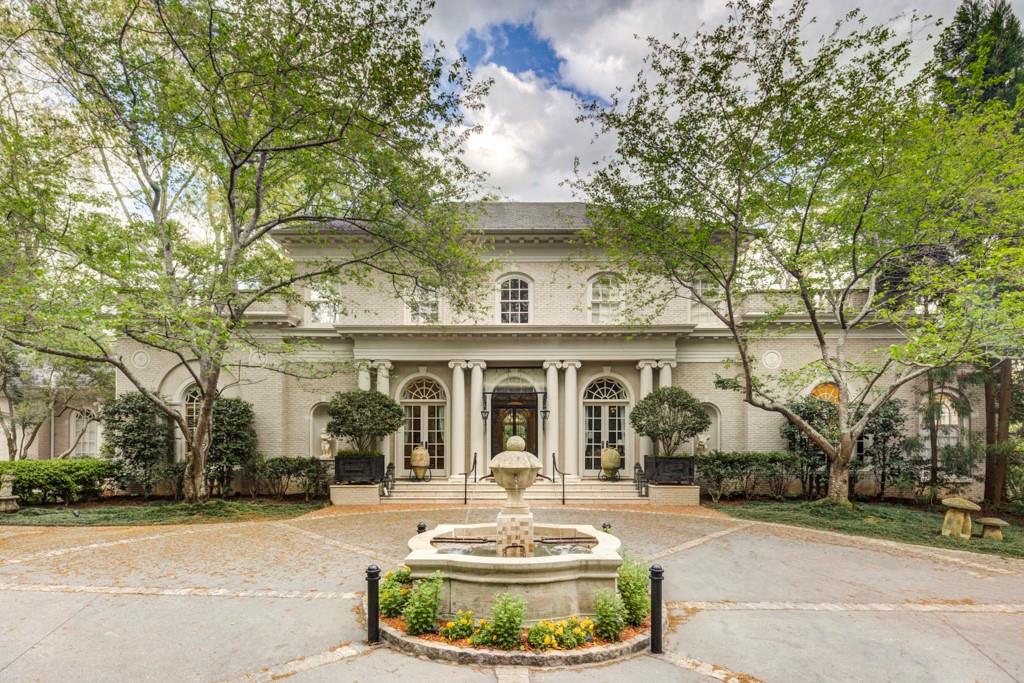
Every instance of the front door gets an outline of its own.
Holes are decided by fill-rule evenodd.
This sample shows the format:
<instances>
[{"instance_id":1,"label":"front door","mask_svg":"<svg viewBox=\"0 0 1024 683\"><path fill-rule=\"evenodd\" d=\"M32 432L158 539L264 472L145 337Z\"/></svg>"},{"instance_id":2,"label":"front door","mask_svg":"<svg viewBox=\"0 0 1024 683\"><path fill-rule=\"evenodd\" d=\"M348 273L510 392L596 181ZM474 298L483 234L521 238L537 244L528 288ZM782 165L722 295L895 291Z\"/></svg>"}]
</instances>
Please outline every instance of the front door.
<instances>
[{"instance_id":1,"label":"front door","mask_svg":"<svg viewBox=\"0 0 1024 683\"><path fill-rule=\"evenodd\" d=\"M491 458L504 450L508 439L513 436L520 436L526 441L526 451L538 455L537 396L536 392L509 394L495 392L492 396L491 413Z\"/></svg>"}]
</instances>

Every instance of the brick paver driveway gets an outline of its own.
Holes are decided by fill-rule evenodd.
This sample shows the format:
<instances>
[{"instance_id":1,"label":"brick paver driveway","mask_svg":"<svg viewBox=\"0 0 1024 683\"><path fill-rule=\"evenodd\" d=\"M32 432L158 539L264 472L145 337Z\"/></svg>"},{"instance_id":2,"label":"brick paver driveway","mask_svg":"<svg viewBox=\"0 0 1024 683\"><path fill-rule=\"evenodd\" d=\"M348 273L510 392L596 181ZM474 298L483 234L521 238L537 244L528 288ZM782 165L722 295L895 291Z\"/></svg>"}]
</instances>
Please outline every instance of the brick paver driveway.
<instances>
[{"instance_id":1,"label":"brick paver driveway","mask_svg":"<svg viewBox=\"0 0 1024 683\"><path fill-rule=\"evenodd\" d=\"M267 681L285 678L294 681L477 681L767 680L1024 681L1024 563L979 555L943 551L729 519L712 514L573 508L535 509L538 520L611 524L630 553L664 565L671 626L663 656L641 655L616 664L570 670L538 670L461 667L417 660L380 647L366 648L359 612L365 565L396 566L418 521L482 521L493 518L494 509L390 509L372 512L331 509L287 521L137 528L0 528L0 681Z\"/></svg>"}]
</instances>

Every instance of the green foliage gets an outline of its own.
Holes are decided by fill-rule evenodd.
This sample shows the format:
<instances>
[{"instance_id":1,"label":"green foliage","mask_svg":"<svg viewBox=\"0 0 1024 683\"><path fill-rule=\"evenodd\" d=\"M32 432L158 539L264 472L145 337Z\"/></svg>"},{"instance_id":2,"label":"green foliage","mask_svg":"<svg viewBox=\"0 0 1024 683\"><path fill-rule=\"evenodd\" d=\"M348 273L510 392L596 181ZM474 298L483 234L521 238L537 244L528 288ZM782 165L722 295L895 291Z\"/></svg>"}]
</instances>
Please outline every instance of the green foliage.
<instances>
[{"instance_id":1,"label":"green foliage","mask_svg":"<svg viewBox=\"0 0 1024 683\"><path fill-rule=\"evenodd\" d=\"M104 449L114 463L119 484L125 487L137 484L147 497L158 479L156 467L173 459L173 434L164 415L155 404L139 392L129 392L120 395L103 406L101 417L104 429Z\"/></svg>"},{"instance_id":2,"label":"green foliage","mask_svg":"<svg viewBox=\"0 0 1024 683\"><path fill-rule=\"evenodd\" d=\"M407 632L412 635L435 632L437 628L437 620L440 604L443 579L441 573L437 572L429 578L416 581L408 595L402 611L402 615L405 621Z\"/></svg>"},{"instance_id":3,"label":"green foliage","mask_svg":"<svg viewBox=\"0 0 1024 683\"><path fill-rule=\"evenodd\" d=\"M239 398L218 397L213 404L211 441L207 456L207 475L219 490L221 495L227 495L236 468L243 467L257 456L257 438L254 424L255 420L252 404Z\"/></svg>"},{"instance_id":4,"label":"green foliage","mask_svg":"<svg viewBox=\"0 0 1024 683\"><path fill-rule=\"evenodd\" d=\"M1015 449L1009 456L1008 461L1007 492L1009 501L1020 503L1024 502L1024 452Z\"/></svg>"},{"instance_id":5,"label":"green foliage","mask_svg":"<svg viewBox=\"0 0 1024 683\"><path fill-rule=\"evenodd\" d=\"M596 591L594 598L595 604L595 632L597 636L609 642L618 641L626 625L626 610L621 597L618 593L605 590Z\"/></svg>"},{"instance_id":6,"label":"green foliage","mask_svg":"<svg viewBox=\"0 0 1024 683\"><path fill-rule=\"evenodd\" d=\"M626 623L633 626L640 626L644 619L650 612L651 605L648 590L648 570L644 564L630 557L625 557L618 571L617 588L624 607Z\"/></svg>"},{"instance_id":7,"label":"green foliage","mask_svg":"<svg viewBox=\"0 0 1024 683\"><path fill-rule=\"evenodd\" d=\"M440 635L447 640L461 640L468 639L472 634L474 630L474 626L473 611L468 611L458 610L453 619L446 622L444 626L440 629Z\"/></svg>"},{"instance_id":8,"label":"green foliage","mask_svg":"<svg viewBox=\"0 0 1024 683\"><path fill-rule=\"evenodd\" d=\"M182 499L183 494L185 470L185 463L179 461L175 462L165 462L157 464L154 468L153 473L156 482L166 485L169 489L173 498L177 501Z\"/></svg>"},{"instance_id":9,"label":"green foliage","mask_svg":"<svg viewBox=\"0 0 1024 683\"><path fill-rule=\"evenodd\" d=\"M402 614L412 587L411 572L406 566L398 570L386 573L381 582L379 590L379 606L382 614L389 617L396 617Z\"/></svg>"},{"instance_id":10,"label":"green foliage","mask_svg":"<svg viewBox=\"0 0 1024 683\"><path fill-rule=\"evenodd\" d=\"M939 71L936 75L936 90L943 101L952 106L961 105L973 96L985 100L998 98L1012 107L1024 78L1024 36L1010 4L1004 0L964 0L958 7L954 17L939 37L935 47L935 57ZM962 82L968 78L976 82L974 88L969 88Z\"/></svg>"},{"instance_id":11,"label":"green foliage","mask_svg":"<svg viewBox=\"0 0 1024 683\"><path fill-rule=\"evenodd\" d=\"M589 618L585 617L581 619L575 615L567 619L556 621L545 620L537 623L528 630L527 641L532 648L540 650L557 649L573 649L593 640L595 623Z\"/></svg>"},{"instance_id":12,"label":"green foliage","mask_svg":"<svg viewBox=\"0 0 1024 683\"><path fill-rule=\"evenodd\" d=\"M79 508L69 507L22 507L17 514L4 516L0 522L7 525L32 526L121 526L231 522L262 519L281 519L299 516L321 508L320 504L294 503L272 503L217 499L201 504L174 503L159 501L138 501L134 504L94 505Z\"/></svg>"},{"instance_id":13,"label":"green foliage","mask_svg":"<svg viewBox=\"0 0 1024 683\"><path fill-rule=\"evenodd\" d=\"M377 440L395 432L403 425L404 413L401 407L391 398L377 391L357 390L336 393L329 405L330 421L327 426L327 431L337 437L350 439L358 452L374 452Z\"/></svg>"},{"instance_id":14,"label":"green foliage","mask_svg":"<svg viewBox=\"0 0 1024 683\"><path fill-rule=\"evenodd\" d=\"M284 498L293 483L302 487L306 500L321 493L327 480L325 465L319 459L312 457L281 457L266 459L258 457L253 459L247 468L248 474L256 480L257 485L262 484L270 494L280 500Z\"/></svg>"},{"instance_id":15,"label":"green foliage","mask_svg":"<svg viewBox=\"0 0 1024 683\"><path fill-rule=\"evenodd\" d=\"M102 490L107 479L113 476L113 468L110 462L102 459L88 458L55 460L27 460L0 462L0 474L10 471L15 477L13 493L20 497L22 503L45 503L59 500L68 503L78 500L96 498Z\"/></svg>"},{"instance_id":16,"label":"green foliage","mask_svg":"<svg viewBox=\"0 0 1024 683\"><path fill-rule=\"evenodd\" d=\"M696 456L696 468L700 479L716 504L724 496L741 492L746 498L753 494L758 483L765 483L771 496L782 497L785 493L789 482L799 470L799 460L794 454L774 451L770 452L750 451L746 452L711 452Z\"/></svg>"},{"instance_id":17,"label":"green foliage","mask_svg":"<svg viewBox=\"0 0 1024 683\"><path fill-rule=\"evenodd\" d=\"M476 631L470 639L473 645L495 646L501 649L510 650L520 646L526 605L522 599L509 593L502 593L497 596L493 607L490 621L481 620Z\"/></svg>"},{"instance_id":18,"label":"green foliage","mask_svg":"<svg viewBox=\"0 0 1024 683\"><path fill-rule=\"evenodd\" d=\"M710 418L698 400L685 390L678 387L663 387L654 390L638 402L630 412L630 422L636 432L649 437L657 443L659 455L675 455L680 447L685 441L707 429L711 424Z\"/></svg>"}]
</instances>

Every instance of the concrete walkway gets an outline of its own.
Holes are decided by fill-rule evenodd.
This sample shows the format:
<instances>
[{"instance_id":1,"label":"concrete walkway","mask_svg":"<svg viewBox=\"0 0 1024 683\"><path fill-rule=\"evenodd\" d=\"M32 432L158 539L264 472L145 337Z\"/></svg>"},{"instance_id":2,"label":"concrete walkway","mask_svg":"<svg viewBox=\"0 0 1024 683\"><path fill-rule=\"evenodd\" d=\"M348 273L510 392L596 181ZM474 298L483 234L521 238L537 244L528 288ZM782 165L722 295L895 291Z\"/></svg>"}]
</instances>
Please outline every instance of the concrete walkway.
<instances>
[{"instance_id":1,"label":"concrete walkway","mask_svg":"<svg viewBox=\"0 0 1024 683\"><path fill-rule=\"evenodd\" d=\"M375 562L386 568L398 564L417 522L484 521L493 518L495 510L460 507L342 511L336 508L285 521L135 528L0 528L0 681L383 681L608 681L640 680L687 681L1024 681L1024 562L730 519L707 511L573 508L534 509L538 520L612 524L629 553L664 565L671 626L663 656L642 655L615 664L567 670L462 667L419 660L364 643L359 609L365 566Z\"/></svg>"}]
</instances>

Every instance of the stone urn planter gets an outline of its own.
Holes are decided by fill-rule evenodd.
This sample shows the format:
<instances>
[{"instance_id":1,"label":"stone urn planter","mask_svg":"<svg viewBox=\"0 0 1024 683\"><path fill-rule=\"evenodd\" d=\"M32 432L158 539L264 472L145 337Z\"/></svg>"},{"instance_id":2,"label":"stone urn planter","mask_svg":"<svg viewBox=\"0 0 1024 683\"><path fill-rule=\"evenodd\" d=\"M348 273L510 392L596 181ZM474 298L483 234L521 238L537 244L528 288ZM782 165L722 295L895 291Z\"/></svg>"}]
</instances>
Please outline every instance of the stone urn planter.
<instances>
[{"instance_id":1,"label":"stone urn planter","mask_svg":"<svg viewBox=\"0 0 1024 683\"><path fill-rule=\"evenodd\" d=\"M421 444L412 450L410 456L410 465L416 479L423 479L429 470L429 463L430 455L425 446Z\"/></svg>"},{"instance_id":2,"label":"stone urn planter","mask_svg":"<svg viewBox=\"0 0 1024 683\"><path fill-rule=\"evenodd\" d=\"M601 457L601 470L605 478L614 479L618 479L621 463L621 455L619 451L612 447L607 447L602 450Z\"/></svg>"}]
</instances>

